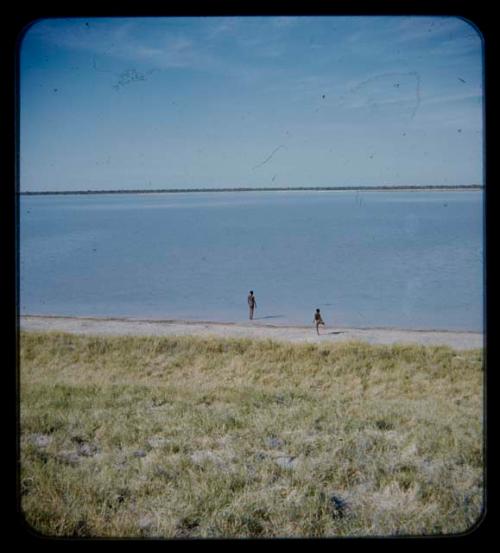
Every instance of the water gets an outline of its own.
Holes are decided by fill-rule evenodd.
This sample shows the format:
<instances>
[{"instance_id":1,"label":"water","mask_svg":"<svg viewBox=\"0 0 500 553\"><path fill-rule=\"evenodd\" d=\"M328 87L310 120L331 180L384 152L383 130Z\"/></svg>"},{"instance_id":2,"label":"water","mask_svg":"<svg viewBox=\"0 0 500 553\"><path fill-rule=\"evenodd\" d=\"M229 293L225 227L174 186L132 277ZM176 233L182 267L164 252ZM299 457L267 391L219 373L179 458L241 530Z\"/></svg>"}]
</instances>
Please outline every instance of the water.
<instances>
[{"instance_id":1,"label":"water","mask_svg":"<svg viewBox=\"0 0 500 553\"><path fill-rule=\"evenodd\" d=\"M483 196L481 191L375 191L361 192L339 191L317 192L285 192L191 193L126 195L22 196L20 202L20 314L39 314L226 321L239 322L247 320L246 296L251 288L257 297L256 321L271 324L312 324L314 310L319 307L327 325L339 327L395 327L417 329L483 330Z\"/></svg>"}]
</instances>

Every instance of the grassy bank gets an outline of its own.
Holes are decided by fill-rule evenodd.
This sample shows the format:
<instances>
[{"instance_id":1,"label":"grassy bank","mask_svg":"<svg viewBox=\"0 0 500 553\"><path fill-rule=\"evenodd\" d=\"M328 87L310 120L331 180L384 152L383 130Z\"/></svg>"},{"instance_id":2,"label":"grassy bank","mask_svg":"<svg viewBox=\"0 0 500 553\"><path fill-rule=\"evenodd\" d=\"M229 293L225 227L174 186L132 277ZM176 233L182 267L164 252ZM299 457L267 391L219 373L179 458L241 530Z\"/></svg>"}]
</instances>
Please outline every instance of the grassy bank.
<instances>
[{"instance_id":1,"label":"grassy bank","mask_svg":"<svg viewBox=\"0 0 500 553\"><path fill-rule=\"evenodd\" d=\"M481 350L455 352L447 347L373 346L357 343L330 345L297 345L237 339L88 337L65 334L22 332L20 356L21 468L20 477L21 507L29 524L44 535L118 537L307 537L444 534L465 532L479 519L483 505L482 404L483 362Z\"/></svg>"}]
</instances>

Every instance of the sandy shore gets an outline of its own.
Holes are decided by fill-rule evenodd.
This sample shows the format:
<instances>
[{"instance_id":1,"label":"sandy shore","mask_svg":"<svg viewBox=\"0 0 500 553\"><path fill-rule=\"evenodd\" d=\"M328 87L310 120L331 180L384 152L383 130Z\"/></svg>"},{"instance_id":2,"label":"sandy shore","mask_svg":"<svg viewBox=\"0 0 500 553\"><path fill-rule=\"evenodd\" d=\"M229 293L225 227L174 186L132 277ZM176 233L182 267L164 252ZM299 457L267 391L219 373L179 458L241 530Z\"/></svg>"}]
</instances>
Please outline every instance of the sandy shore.
<instances>
[{"instance_id":1,"label":"sandy shore","mask_svg":"<svg viewBox=\"0 0 500 553\"><path fill-rule=\"evenodd\" d=\"M96 335L176 336L215 336L219 337L271 339L281 341L310 343L360 341L372 344L396 344L445 345L457 349L483 348L483 334L476 332L390 329L386 328L320 328L321 335L317 336L313 326L277 326L254 321L235 323L223 323L199 321L151 320L79 317L39 316L21 316L19 329L31 331L60 331L79 334Z\"/></svg>"}]
</instances>

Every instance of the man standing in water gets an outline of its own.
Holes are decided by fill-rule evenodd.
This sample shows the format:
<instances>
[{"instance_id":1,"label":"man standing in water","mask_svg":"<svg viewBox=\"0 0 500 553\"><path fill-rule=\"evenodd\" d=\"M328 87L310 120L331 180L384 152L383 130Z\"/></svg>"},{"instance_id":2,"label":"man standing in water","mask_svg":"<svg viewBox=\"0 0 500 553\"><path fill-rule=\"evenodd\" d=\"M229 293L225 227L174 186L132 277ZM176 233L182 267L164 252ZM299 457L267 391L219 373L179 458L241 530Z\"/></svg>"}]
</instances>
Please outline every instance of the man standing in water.
<instances>
[{"instance_id":1,"label":"man standing in water","mask_svg":"<svg viewBox=\"0 0 500 553\"><path fill-rule=\"evenodd\" d=\"M316 312L314 315L314 320L316 327L317 333L319 336L319 325L325 325L324 321L322 319L319 307L318 309L317 307Z\"/></svg>"},{"instance_id":2,"label":"man standing in water","mask_svg":"<svg viewBox=\"0 0 500 553\"><path fill-rule=\"evenodd\" d=\"M254 309L256 308L256 300L252 290L251 292L250 290L247 300L249 308L249 319L252 320L253 318Z\"/></svg>"}]
</instances>

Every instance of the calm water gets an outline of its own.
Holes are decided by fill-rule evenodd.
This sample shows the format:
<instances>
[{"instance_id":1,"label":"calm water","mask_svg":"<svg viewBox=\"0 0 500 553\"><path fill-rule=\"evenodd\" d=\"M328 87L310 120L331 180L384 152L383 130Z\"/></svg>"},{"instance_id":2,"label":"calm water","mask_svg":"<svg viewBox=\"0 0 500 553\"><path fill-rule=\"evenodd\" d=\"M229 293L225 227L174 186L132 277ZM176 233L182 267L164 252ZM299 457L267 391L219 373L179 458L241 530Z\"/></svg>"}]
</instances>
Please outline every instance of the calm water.
<instances>
[{"instance_id":1,"label":"calm water","mask_svg":"<svg viewBox=\"0 0 500 553\"><path fill-rule=\"evenodd\" d=\"M22 314L89 315L138 318L243 321L247 318L246 295L253 288L257 299L256 320L274 324L311 324L315 307L319 307L328 326L386 327L483 330L483 192L374 192L264 192L20 197L20 306Z\"/></svg>"}]
</instances>

